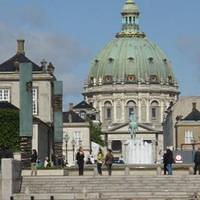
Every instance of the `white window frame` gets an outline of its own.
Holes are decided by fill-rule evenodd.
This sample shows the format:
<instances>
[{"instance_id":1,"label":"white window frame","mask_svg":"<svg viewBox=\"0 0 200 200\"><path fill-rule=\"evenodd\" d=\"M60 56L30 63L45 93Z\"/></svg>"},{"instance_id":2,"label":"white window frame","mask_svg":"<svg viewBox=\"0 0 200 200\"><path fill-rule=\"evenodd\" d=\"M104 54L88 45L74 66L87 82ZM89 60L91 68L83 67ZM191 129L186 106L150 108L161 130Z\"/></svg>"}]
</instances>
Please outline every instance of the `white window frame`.
<instances>
[{"instance_id":1,"label":"white window frame","mask_svg":"<svg viewBox=\"0 0 200 200\"><path fill-rule=\"evenodd\" d=\"M194 140L193 133L191 130L187 130L186 132L185 130L185 144L191 144L193 141Z\"/></svg>"},{"instance_id":2,"label":"white window frame","mask_svg":"<svg viewBox=\"0 0 200 200\"><path fill-rule=\"evenodd\" d=\"M75 131L74 133L74 137L76 145L76 146L80 146L81 144L79 143L82 143L81 131Z\"/></svg>"},{"instance_id":3,"label":"white window frame","mask_svg":"<svg viewBox=\"0 0 200 200\"><path fill-rule=\"evenodd\" d=\"M8 88L0 88L0 102L5 101L10 102L10 89Z\"/></svg>"},{"instance_id":4,"label":"white window frame","mask_svg":"<svg viewBox=\"0 0 200 200\"><path fill-rule=\"evenodd\" d=\"M32 88L32 109L33 115L38 115L38 88Z\"/></svg>"}]
</instances>

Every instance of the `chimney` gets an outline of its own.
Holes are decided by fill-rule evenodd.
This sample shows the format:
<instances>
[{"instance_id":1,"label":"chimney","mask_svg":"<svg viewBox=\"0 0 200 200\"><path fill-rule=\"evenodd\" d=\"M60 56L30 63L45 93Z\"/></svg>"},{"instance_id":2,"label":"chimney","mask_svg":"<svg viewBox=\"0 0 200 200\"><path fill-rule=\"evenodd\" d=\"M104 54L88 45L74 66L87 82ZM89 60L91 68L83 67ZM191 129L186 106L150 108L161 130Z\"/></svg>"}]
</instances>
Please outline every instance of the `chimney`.
<instances>
[{"instance_id":1,"label":"chimney","mask_svg":"<svg viewBox=\"0 0 200 200\"><path fill-rule=\"evenodd\" d=\"M17 42L17 54L24 54L25 56L24 46L24 42L26 41L22 39L18 39Z\"/></svg>"},{"instance_id":2,"label":"chimney","mask_svg":"<svg viewBox=\"0 0 200 200\"><path fill-rule=\"evenodd\" d=\"M69 123L72 123L72 115L69 111L68 119Z\"/></svg>"},{"instance_id":3,"label":"chimney","mask_svg":"<svg viewBox=\"0 0 200 200\"><path fill-rule=\"evenodd\" d=\"M192 109L193 111L196 110L196 102L193 102L192 105Z\"/></svg>"},{"instance_id":4,"label":"chimney","mask_svg":"<svg viewBox=\"0 0 200 200\"><path fill-rule=\"evenodd\" d=\"M69 111L73 110L73 103L69 103Z\"/></svg>"}]
</instances>

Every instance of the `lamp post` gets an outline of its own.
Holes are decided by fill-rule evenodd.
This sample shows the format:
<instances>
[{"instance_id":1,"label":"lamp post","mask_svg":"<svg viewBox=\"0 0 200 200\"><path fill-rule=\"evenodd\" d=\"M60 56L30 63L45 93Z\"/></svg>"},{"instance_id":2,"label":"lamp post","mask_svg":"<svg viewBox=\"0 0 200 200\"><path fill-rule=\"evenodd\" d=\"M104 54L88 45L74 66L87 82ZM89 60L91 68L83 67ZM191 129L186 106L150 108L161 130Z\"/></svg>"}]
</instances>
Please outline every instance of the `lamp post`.
<instances>
[{"instance_id":1,"label":"lamp post","mask_svg":"<svg viewBox=\"0 0 200 200\"><path fill-rule=\"evenodd\" d=\"M68 162L68 153L67 149L68 145L69 137L68 133L65 133L64 138L65 143L66 147L66 155L65 159L66 161L66 165Z\"/></svg>"},{"instance_id":2,"label":"lamp post","mask_svg":"<svg viewBox=\"0 0 200 200\"><path fill-rule=\"evenodd\" d=\"M72 138L71 145L72 143L73 156L73 160L74 162L74 157L75 147L76 141L73 139Z\"/></svg>"},{"instance_id":3,"label":"lamp post","mask_svg":"<svg viewBox=\"0 0 200 200\"><path fill-rule=\"evenodd\" d=\"M79 137L79 146L83 145L82 144L82 141Z\"/></svg>"}]
</instances>

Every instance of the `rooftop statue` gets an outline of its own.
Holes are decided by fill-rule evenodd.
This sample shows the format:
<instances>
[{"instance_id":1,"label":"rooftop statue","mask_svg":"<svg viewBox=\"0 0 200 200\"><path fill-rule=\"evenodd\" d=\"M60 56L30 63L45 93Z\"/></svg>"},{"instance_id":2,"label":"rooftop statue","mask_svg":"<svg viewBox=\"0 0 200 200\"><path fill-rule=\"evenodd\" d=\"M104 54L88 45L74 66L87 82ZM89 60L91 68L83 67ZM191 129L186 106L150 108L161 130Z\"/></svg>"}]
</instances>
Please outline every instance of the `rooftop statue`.
<instances>
[{"instance_id":1,"label":"rooftop statue","mask_svg":"<svg viewBox=\"0 0 200 200\"><path fill-rule=\"evenodd\" d=\"M136 118L136 116L134 112L131 112L130 116L129 127L129 132L131 135L131 139L135 138L133 139L135 139L136 135L136 131L138 130L138 124Z\"/></svg>"}]
</instances>

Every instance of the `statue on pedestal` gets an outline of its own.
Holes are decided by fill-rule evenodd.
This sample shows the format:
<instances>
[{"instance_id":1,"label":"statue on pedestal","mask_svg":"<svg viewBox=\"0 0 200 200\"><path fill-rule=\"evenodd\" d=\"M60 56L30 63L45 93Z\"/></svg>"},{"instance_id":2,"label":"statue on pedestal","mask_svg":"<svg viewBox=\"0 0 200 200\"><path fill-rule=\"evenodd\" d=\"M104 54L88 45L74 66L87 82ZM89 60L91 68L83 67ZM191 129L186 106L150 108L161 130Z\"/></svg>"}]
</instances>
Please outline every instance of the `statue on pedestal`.
<instances>
[{"instance_id":1,"label":"statue on pedestal","mask_svg":"<svg viewBox=\"0 0 200 200\"><path fill-rule=\"evenodd\" d=\"M131 139L133 139L134 137L134 140L136 136L136 132L138 129L138 125L135 114L134 112L131 112L130 117L129 125L129 129L128 130L131 135Z\"/></svg>"}]
</instances>

